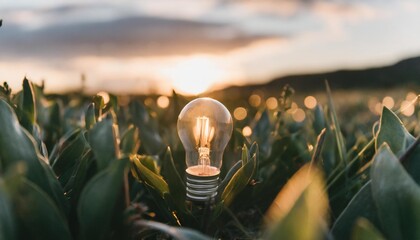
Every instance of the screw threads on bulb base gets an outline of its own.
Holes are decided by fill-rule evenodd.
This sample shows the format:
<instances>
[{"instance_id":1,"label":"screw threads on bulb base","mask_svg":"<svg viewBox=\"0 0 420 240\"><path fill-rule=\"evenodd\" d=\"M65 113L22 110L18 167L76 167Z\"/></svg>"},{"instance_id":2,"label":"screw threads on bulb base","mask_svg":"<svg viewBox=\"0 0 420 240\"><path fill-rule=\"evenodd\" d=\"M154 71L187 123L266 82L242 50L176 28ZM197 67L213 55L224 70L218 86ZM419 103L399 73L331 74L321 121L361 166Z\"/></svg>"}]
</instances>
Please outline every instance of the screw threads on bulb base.
<instances>
[{"instance_id":1,"label":"screw threads on bulb base","mask_svg":"<svg viewBox=\"0 0 420 240\"><path fill-rule=\"evenodd\" d=\"M186 194L187 200L200 202L204 202L211 198L215 197L217 195L217 191L219 183L219 174L211 176L199 176L190 174L186 171Z\"/></svg>"}]
</instances>

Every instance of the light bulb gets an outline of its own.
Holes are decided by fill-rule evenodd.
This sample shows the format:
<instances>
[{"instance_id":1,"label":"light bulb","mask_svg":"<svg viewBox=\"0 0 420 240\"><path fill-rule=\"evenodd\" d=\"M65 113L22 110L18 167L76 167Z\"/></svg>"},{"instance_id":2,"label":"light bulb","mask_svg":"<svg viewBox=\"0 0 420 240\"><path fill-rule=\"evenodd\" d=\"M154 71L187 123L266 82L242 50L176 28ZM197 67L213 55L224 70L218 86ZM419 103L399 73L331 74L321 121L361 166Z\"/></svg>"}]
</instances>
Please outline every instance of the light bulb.
<instances>
[{"instance_id":1,"label":"light bulb","mask_svg":"<svg viewBox=\"0 0 420 240\"><path fill-rule=\"evenodd\" d=\"M182 110L178 118L177 128L178 134L185 149L186 155L186 161L187 199L194 201L205 201L210 198L216 196L219 182L219 175L222 164L223 153L231 136L233 127L232 122L232 118L225 106L218 101L210 98L198 98L187 104Z\"/></svg>"}]
</instances>

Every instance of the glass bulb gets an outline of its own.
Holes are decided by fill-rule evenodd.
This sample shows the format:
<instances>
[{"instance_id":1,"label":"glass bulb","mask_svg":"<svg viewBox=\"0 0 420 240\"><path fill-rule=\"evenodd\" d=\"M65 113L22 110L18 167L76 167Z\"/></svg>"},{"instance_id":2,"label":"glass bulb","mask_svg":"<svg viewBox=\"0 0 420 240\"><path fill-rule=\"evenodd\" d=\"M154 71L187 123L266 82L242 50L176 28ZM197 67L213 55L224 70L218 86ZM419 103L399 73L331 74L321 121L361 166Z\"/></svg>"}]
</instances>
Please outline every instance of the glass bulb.
<instances>
[{"instance_id":1,"label":"glass bulb","mask_svg":"<svg viewBox=\"0 0 420 240\"><path fill-rule=\"evenodd\" d=\"M224 151L231 136L233 127L232 124L232 118L229 112L223 104L211 98L198 98L187 104L182 110L178 118L178 134L185 149L186 155L186 163L187 167L186 171L187 181L187 199L199 201L206 201L209 197L213 197L217 194L218 180Z\"/></svg>"}]
</instances>

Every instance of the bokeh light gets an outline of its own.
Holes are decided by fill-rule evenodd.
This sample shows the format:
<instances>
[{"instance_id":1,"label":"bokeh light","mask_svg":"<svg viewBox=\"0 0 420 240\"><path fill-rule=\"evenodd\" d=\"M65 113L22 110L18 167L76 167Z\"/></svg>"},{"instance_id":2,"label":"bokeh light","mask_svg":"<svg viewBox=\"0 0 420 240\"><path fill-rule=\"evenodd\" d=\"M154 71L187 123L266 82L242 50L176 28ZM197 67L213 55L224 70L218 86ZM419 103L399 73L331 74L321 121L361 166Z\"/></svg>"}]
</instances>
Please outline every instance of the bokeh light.
<instances>
[{"instance_id":1,"label":"bokeh light","mask_svg":"<svg viewBox=\"0 0 420 240\"><path fill-rule=\"evenodd\" d=\"M413 101L418 95L417 94L413 92L409 92L408 94L407 92L406 99L408 101Z\"/></svg>"},{"instance_id":2,"label":"bokeh light","mask_svg":"<svg viewBox=\"0 0 420 240\"><path fill-rule=\"evenodd\" d=\"M303 122L305 120L306 116L306 115L303 109L299 108L292 114L293 121L294 120L296 122Z\"/></svg>"},{"instance_id":3,"label":"bokeh light","mask_svg":"<svg viewBox=\"0 0 420 240\"><path fill-rule=\"evenodd\" d=\"M130 102L130 97L125 95L121 95L123 96L118 96L118 105L122 107L128 106L128 105Z\"/></svg>"},{"instance_id":4,"label":"bokeh light","mask_svg":"<svg viewBox=\"0 0 420 240\"><path fill-rule=\"evenodd\" d=\"M401 103L401 105L400 110L402 114L408 117L412 116L414 114L415 110L415 106L413 102L412 101L408 101L406 100Z\"/></svg>"},{"instance_id":5,"label":"bokeh light","mask_svg":"<svg viewBox=\"0 0 420 240\"><path fill-rule=\"evenodd\" d=\"M311 144L308 144L308 150L311 152L314 148L315 147Z\"/></svg>"},{"instance_id":6,"label":"bokeh light","mask_svg":"<svg viewBox=\"0 0 420 240\"><path fill-rule=\"evenodd\" d=\"M375 97L371 97L368 101L368 105L369 109L371 112L376 114L376 112L375 108L377 103L378 103L378 99Z\"/></svg>"},{"instance_id":7,"label":"bokeh light","mask_svg":"<svg viewBox=\"0 0 420 240\"><path fill-rule=\"evenodd\" d=\"M253 107L259 107L261 103L261 99L260 95L256 94L252 94L249 98L248 100L250 105Z\"/></svg>"},{"instance_id":8,"label":"bokeh light","mask_svg":"<svg viewBox=\"0 0 420 240\"><path fill-rule=\"evenodd\" d=\"M306 108L311 109L315 108L317 104L317 101L315 97L313 96L307 96L304 100L304 104Z\"/></svg>"},{"instance_id":9,"label":"bokeh light","mask_svg":"<svg viewBox=\"0 0 420 240\"><path fill-rule=\"evenodd\" d=\"M266 100L266 105L268 109L273 110L277 108L278 106L278 102L276 98L275 97L271 97Z\"/></svg>"},{"instance_id":10,"label":"bokeh light","mask_svg":"<svg viewBox=\"0 0 420 240\"><path fill-rule=\"evenodd\" d=\"M164 95L160 96L157 100L157 104L159 107L164 109L168 107L170 102L168 97L166 96L162 96Z\"/></svg>"},{"instance_id":11,"label":"bokeh light","mask_svg":"<svg viewBox=\"0 0 420 240\"><path fill-rule=\"evenodd\" d=\"M378 104L377 102L374 109L374 113L378 115L380 115L382 113L382 109L383 107L382 103L378 102Z\"/></svg>"},{"instance_id":12,"label":"bokeh light","mask_svg":"<svg viewBox=\"0 0 420 240\"><path fill-rule=\"evenodd\" d=\"M383 106L385 106L390 109L392 109L394 107L395 103L393 98L389 96L387 96L383 98L382 102Z\"/></svg>"},{"instance_id":13,"label":"bokeh light","mask_svg":"<svg viewBox=\"0 0 420 240\"><path fill-rule=\"evenodd\" d=\"M144 104L149 107L150 107L154 104L154 100L151 98L149 97L144 100Z\"/></svg>"},{"instance_id":14,"label":"bokeh light","mask_svg":"<svg viewBox=\"0 0 420 240\"><path fill-rule=\"evenodd\" d=\"M298 106L296 102L292 102L290 107L291 108L287 110L287 113L292 114L294 114L299 107Z\"/></svg>"},{"instance_id":15,"label":"bokeh light","mask_svg":"<svg viewBox=\"0 0 420 240\"><path fill-rule=\"evenodd\" d=\"M247 115L247 111L246 109L242 107L239 107L235 109L233 115L234 113L234 118L237 120L241 120L245 119Z\"/></svg>"},{"instance_id":16,"label":"bokeh light","mask_svg":"<svg viewBox=\"0 0 420 240\"><path fill-rule=\"evenodd\" d=\"M245 126L242 130L242 132L243 136L248 137L252 135L252 131L251 127L247 126Z\"/></svg>"}]
</instances>

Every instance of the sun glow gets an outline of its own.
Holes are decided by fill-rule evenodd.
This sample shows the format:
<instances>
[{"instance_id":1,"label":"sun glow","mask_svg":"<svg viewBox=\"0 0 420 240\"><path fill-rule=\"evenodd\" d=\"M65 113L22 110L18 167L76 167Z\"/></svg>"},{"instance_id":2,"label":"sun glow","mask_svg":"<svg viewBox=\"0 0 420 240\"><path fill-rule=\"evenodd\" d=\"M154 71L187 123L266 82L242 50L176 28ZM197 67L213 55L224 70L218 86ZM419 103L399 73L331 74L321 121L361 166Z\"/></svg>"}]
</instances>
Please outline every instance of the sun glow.
<instances>
[{"instance_id":1,"label":"sun glow","mask_svg":"<svg viewBox=\"0 0 420 240\"><path fill-rule=\"evenodd\" d=\"M198 56L182 60L177 63L166 70L165 73L166 78L170 81L174 89L178 92L189 95L195 95L199 94L208 90L215 85L227 79L227 74L220 65L214 60L208 57L202 56Z\"/></svg>"}]
</instances>

